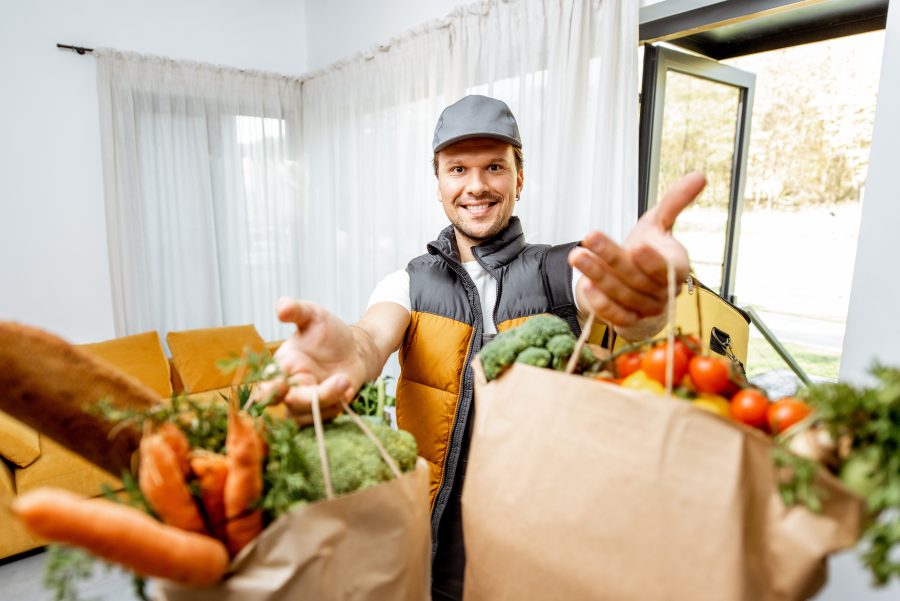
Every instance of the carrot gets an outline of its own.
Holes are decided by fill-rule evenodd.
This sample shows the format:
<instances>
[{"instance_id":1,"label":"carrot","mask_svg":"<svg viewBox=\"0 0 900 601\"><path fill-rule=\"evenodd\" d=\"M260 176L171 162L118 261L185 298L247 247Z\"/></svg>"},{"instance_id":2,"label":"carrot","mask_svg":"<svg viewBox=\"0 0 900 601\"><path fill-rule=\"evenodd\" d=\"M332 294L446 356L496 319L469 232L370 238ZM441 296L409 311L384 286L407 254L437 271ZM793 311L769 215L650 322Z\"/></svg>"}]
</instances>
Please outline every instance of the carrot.
<instances>
[{"instance_id":1,"label":"carrot","mask_svg":"<svg viewBox=\"0 0 900 601\"><path fill-rule=\"evenodd\" d=\"M172 449L185 477L189 476L191 471L190 462L190 445L185 435L179 427L172 423L164 423L157 431Z\"/></svg>"},{"instance_id":2,"label":"carrot","mask_svg":"<svg viewBox=\"0 0 900 601\"><path fill-rule=\"evenodd\" d=\"M140 488L154 512L166 523L192 532L207 533L201 516L188 487L184 475L174 451L160 434L144 435L140 445L140 460L139 483Z\"/></svg>"},{"instance_id":3,"label":"carrot","mask_svg":"<svg viewBox=\"0 0 900 601\"><path fill-rule=\"evenodd\" d=\"M225 529L226 518L224 500L224 494L225 484L228 472L227 459L222 455L202 451L193 453L190 459L190 465L197 479L201 497L202 504L205 510L209 529L216 538L223 541L227 540Z\"/></svg>"},{"instance_id":4,"label":"carrot","mask_svg":"<svg viewBox=\"0 0 900 601\"><path fill-rule=\"evenodd\" d=\"M103 499L84 499L73 493L61 489L39 488L18 496L11 508L31 533L43 538L82 547L97 557L123 566L143 576L163 578L191 586L210 586L221 580L227 569L229 561L227 549L213 538L162 524L139 510Z\"/></svg>"},{"instance_id":5,"label":"carrot","mask_svg":"<svg viewBox=\"0 0 900 601\"><path fill-rule=\"evenodd\" d=\"M228 432L226 438L226 453L228 472L225 484L224 498L227 522L226 527L228 547L230 552L235 555L262 531L262 513L260 509L253 509L261 497L263 488L262 463L264 456L264 445L252 419L232 406L229 416Z\"/></svg>"}]
</instances>

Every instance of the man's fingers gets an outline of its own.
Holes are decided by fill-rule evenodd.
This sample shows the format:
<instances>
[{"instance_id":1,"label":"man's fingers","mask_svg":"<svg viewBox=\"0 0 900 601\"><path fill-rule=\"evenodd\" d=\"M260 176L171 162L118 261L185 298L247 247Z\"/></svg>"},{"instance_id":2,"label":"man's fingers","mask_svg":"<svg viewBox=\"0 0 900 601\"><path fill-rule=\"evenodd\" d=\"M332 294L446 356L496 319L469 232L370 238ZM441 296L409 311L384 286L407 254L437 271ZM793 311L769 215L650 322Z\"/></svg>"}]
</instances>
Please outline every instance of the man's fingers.
<instances>
[{"instance_id":1,"label":"man's fingers","mask_svg":"<svg viewBox=\"0 0 900 601\"><path fill-rule=\"evenodd\" d=\"M277 315L279 320L284 323L295 323L300 330L305 327L315 316L315 304L291 298L283 297L277 301L276 308Z\"/></svg>"},{"instance_id":2,"label":"man's fingers","mask_svg":"<svg viewBox=\"0 0 900 601\"><path fill-rule=\"evenodd\" d=\"M323 412L329 408L340 407L340 400L346 399L347 391L352 388L349 378L343 374L334 374L318 385L309 385L293 386L286 394L284 400L290 412L295 415L311 413L313 398L317 393L320 407Z\"/></svg>"},{"instance_id":3,"label":"man's fingers","mask_svg":"<svg viewBox=\"0 0 900 601\"><path fill-rule=\"evenodd\" d=\"M665 258L659 250L645 243L633 250L632 255L637 266L645 273L660 284L663 295L667 298L668 292L668 266ZM684 260L674 259L676 290L676 296L681 284L687 277L689 270L688 263L685 256ZM680 249L673 249L669 254L673 256Z\"/></svg>"},{"instance_id":4,"label":"man's fingers","mask_svg":"<svg viewBox=\"0 0 900 601\"><path fill-rule=\"evenodd\" d=\"M679 215L702 191L706 184L706 177L701 172L693 172L683 177L671 185L661 200L653 211L653 216L658 224L665 231L670 231Z\"/></svg>"},{"instance_id":5,"label":"man's fingers","mask_svg":"<svg viewBox=\"0 0 900 601\"><path fill-rule=\"evenodd\" d=\"M584 239L582 248L577 247L570 253L570 260L573 265L593 280L598 281L605 266L609 266L615 273L620 281L629 287L652 298L661 300L658 284L637 268L626 251L612 240L599 231L589 233Z\"/></svg>"},{"instance_id":6,"label":"man's fingers","mask_svg":"<svg viewBox=\"0 0 900 601\"><path fill-rule=\"evenodd\" d=\"M322 409L321 416L323 421L330 421L342 413L342 406L338 405ZM307 426L313 424L314 420L311 412L303 414L292 414L292 417L299 426Z\"/></svg>"},{"instance_id":7,"label":"man's fingers","mask_svg":"<svg viewBox=\"0 0 900 601\"><path fill-rule=\"evenodd\" d=\"M607 295L593 286L590 281L582 281L583 290L585 297L599 320L610 323L615 326L629 326L635 324L640 318L638 314L624 307L613 300Z\"/></svg>"},{"instance_id":8,"label":"man's fingers","mask_svg":"<svg viewBox=\"0 0 900 601\"><path fill-rule=\"evenodd\" d=\"M252 398L255 403L260 403L277 404L283 401L289 389L286 379L283 376L276 379L261 382L253 389Z\"/></svg>"}]
</instances>

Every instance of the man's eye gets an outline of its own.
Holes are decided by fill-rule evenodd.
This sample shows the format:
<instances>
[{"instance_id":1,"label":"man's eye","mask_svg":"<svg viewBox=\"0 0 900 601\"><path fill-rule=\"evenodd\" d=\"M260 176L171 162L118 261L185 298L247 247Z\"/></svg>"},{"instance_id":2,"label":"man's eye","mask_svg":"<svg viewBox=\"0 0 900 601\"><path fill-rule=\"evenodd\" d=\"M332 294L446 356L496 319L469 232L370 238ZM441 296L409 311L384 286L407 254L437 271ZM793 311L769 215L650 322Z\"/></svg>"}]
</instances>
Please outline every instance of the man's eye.
<instances>
[{"instance_id":1,"label":"man's eye","mask_svg":"<svg viewBox=\"0 0 900 601\"><path fill-rule=\"evenodd\" d=\"M490 171L494 171L494 172L502 170L502 166L498 164L492 164L488 166L488 170Z\"/></svg>"},{"instance_id":2,"label":"man's eye","mask_svg":"<svg viewBox=\"0 0 900 601\"><path fill-rule=\"evenodd\" d=\"M463 167L461 166L455 166L450 169L452 173L462 173L463 171Z\"/></svg>"}]
</instances>

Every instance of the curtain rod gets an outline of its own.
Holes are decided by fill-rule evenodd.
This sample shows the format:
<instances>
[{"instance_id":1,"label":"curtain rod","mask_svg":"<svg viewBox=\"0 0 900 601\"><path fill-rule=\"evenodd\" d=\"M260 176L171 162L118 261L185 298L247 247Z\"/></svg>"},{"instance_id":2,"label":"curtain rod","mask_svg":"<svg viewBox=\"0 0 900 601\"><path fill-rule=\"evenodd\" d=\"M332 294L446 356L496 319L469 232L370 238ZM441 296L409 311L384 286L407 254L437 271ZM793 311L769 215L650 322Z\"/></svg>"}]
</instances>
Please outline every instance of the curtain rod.
<instances>
[{"instance_id":1,"label":"curtain rod","mask_svg":"<svg viewBox=\"0 0 900 601\"><path fill-rule=\"evenodd\" d=\"M84 55L86 53L93 53L93 48L87 48L78 46L68 45L57 43L56 46L57 48L71 50L75 52L80 55Z\"/></svg>"}]
</instances>

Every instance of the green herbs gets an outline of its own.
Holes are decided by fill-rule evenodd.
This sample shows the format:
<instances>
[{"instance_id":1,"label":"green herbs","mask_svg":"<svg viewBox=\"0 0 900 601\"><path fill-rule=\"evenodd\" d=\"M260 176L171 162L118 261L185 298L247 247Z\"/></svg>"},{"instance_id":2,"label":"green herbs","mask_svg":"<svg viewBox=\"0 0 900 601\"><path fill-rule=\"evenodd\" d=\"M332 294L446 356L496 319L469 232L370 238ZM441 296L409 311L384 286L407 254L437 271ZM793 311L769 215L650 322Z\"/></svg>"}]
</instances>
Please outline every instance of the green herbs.
<instances>
[{"instance_id":1,"label":"green herbs","mask_svg":"<svg viewBox=\"0 0 900 601\"><path fill-rule=\"evenodd\" d=\"M395 406L396 401L395 397L387 394L386 389L390 376L383 376L371 382L368 382L363 385L350 405L351 409L361 416L375 417L378 422L389 423L385 413L385 407Z\"/></svg>"},{"instance_id":2,"label":"green herbs","mask_svg":"<svg viewBox=\"0 0 900 601\"><path fill-rule=\"evenodd\" d=\"M871 571L876 584L884 585L892 578L900 578L900 369L875 366L871 371L876 383L868 387L856 387L843 383L814 384L803 395L807 403L812 406L819 421L837 444L837 452L842 464L839 475L844 484L864 499L870 517L860 542L863 562ZM818 499L812 484L816 472L798 465L796 457L787 455L776 455L776 465L791 467L788 476L782 483L782 493L786 503L802 502L816 508Z\"/></svg>"}]
</instances>

